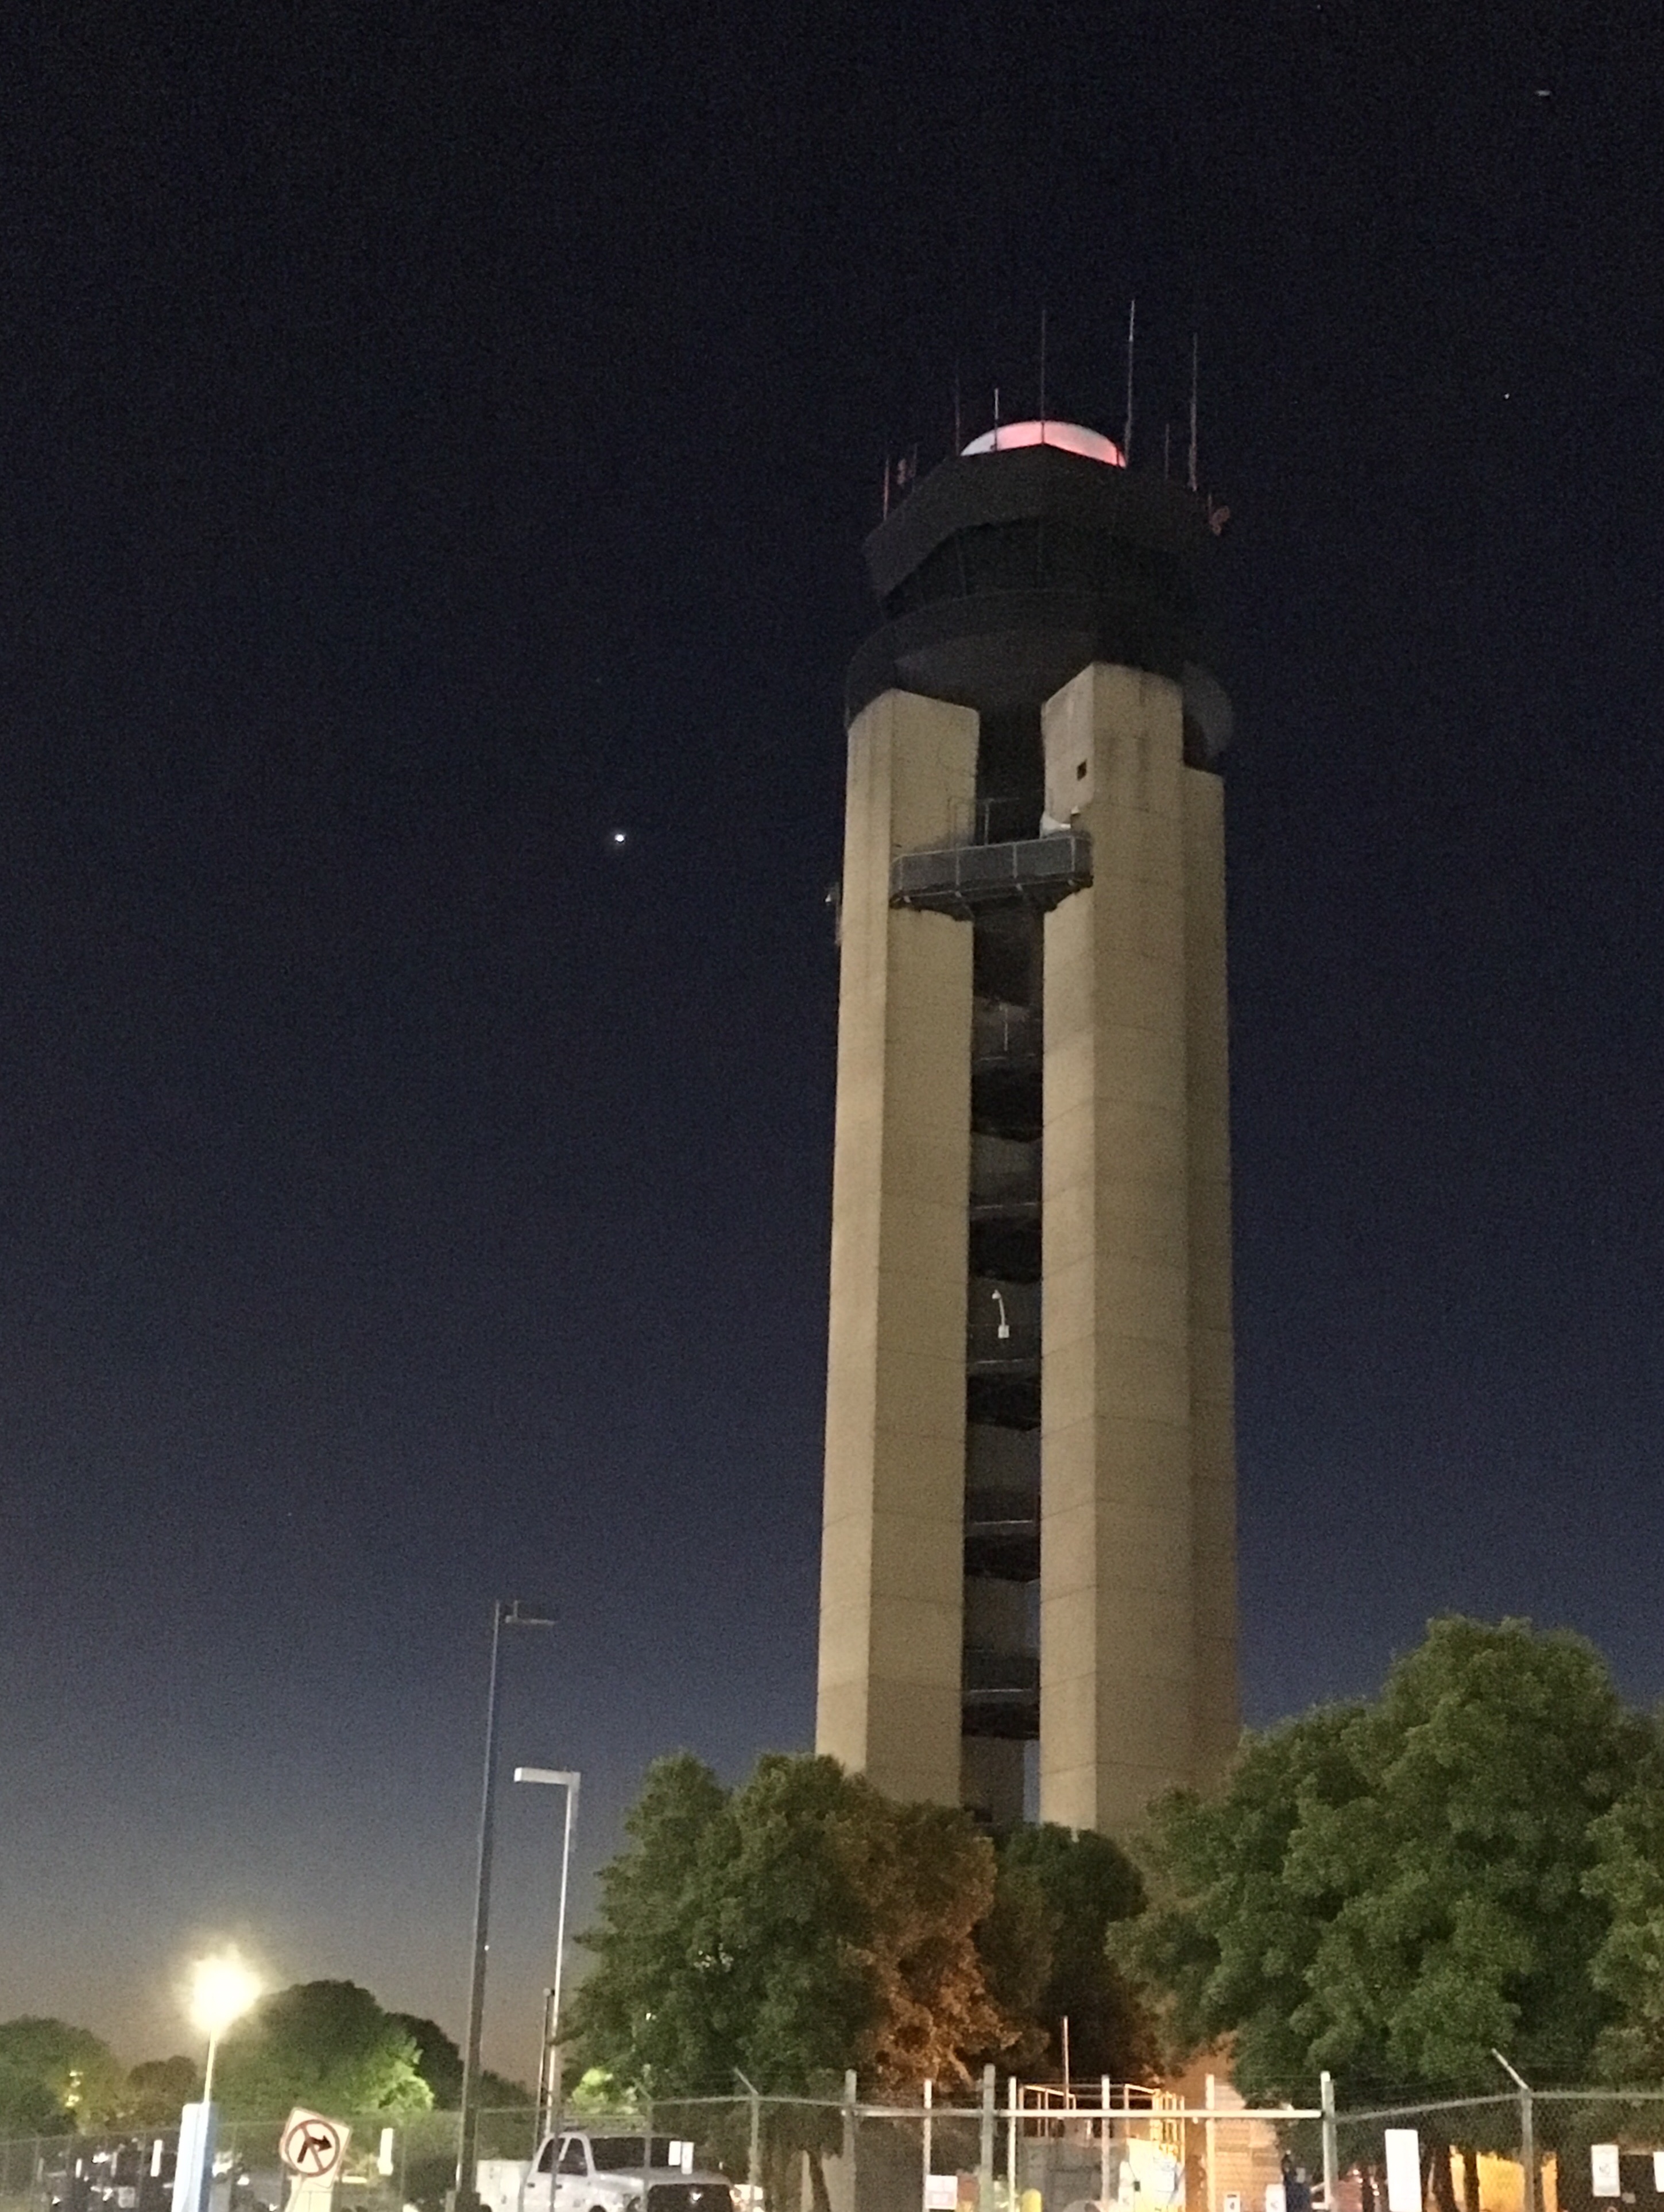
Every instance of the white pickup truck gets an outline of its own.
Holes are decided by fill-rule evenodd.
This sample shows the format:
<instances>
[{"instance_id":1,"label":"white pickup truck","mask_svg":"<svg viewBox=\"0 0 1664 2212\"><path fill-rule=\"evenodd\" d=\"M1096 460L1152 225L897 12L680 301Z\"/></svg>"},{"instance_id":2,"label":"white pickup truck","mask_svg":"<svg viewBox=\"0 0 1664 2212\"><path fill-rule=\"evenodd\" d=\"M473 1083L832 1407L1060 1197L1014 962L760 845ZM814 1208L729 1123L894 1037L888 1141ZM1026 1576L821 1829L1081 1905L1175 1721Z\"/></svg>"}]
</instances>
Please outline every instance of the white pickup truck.
<instances>
[{"instance_id":1,"label":"white pickup truck","mask_svg":"<svg viewBox=\"0 0 1664 2212\"><path fill-rule=\"evenodd\" d=\"M693 2164L695 2145L685 2139L607 2132L568 2131L543 2140L520 2190L520 2212L739 2212L739 2197L731 2184L718 2172L697 2170Z\"/></svg>"}]
</instances>

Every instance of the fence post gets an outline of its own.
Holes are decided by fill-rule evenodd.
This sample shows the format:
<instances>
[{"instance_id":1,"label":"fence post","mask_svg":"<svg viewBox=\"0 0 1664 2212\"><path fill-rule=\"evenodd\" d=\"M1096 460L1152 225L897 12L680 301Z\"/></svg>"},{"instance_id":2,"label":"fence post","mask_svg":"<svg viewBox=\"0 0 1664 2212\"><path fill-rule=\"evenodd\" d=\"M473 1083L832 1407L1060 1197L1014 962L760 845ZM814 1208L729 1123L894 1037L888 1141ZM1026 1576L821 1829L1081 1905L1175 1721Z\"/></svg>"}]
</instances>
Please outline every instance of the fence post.
<instances>
[{"instance_id":1,"label":"fence post","mask_svg":"<svg viewBox=\"0 0 1664 2212\"><path fill-rule=\"evenodd\" d=\"M928 2078L923 2082L921 2140L922 2163L920 2212L930 2212L930 2185L932 2167L933 2082Z\"/></svg>"},{"instance_id":2,"label":"fence post","mask_svg":"<svg viewBox=\"0 0 1664 2212\"><path fill-rule=\"evenodd\" d=\"M847 2177L847 2212L857 2212L857 2143L858 2138L857 2110L858 2081L856 2070L851 2068L845 2074L843 2120L844 2160Z\"/></svg>"},{"instance_id":3,"label":"fence post","mask_svg":"<svg viewBox=\"0 0 1664 2212\"><path fill-rule=\"evenodd\" d=\"M1008 2076L1008 2115L1006 2154L1007 2194L1006 2212L1017 2212L1017 2203L1019 2089L1017 2076Z\"/></svg>"},{"instance_id":4,"label":"fence post","mask_svg":"<svg viewBox=\"0 0 1664 2212\"><path fill-rule=\"evenodd\" d=\"M760 2212L761 2203L761 2098L756 2087L738 2068L733 2073L746 2091L749 2106L749 2122L747 2182L750 2212Z\"/></svg>"},{"instance_id":5,"label":"fence post","mask_svg":"<svg viewBox=\"0 0 1664 2212\"><path fill-rule=\"evenodd\" d=\"M982 2069L981 2122L979 2145L978 2202L979 2212L992 2212L995 2117L996 2081L994 2066L990 2062Z\"/></svg>"},{"instance_id":6,"label":"fence post","mask_svg":"<svg viewBox=\"0 0 1664 2212\"><path fill-rule=\"evenodd\" d=\"M1321 2141L1324 2195L1326 2212L1336 2212L1338 2184L1338 2153L1336 2113L1333 2075L1325 2069L1320 2075L1320 2100L1322 2112Z\"/></svg>"},{"instance_id":7,"label":"fence post","mask_svg":"<svg viewBox=\"0 0 1664 2212\"><path fill-rule=\"evenodd\" d=\"M1100 2144L1100 2209L1103 2212L1110 2202L1111 2145L1109 2126L1111 2083L1109 2075L1101 2076L1099 2132Z\"/></svg>"},{"instance_id":8,"label":"fence post","mask_svg":"<svg viewBox=\"0 0 1664 2212\"><path fill-rule=\"evenodd\" d=\"M1533 2093L1528 2083L1507 2058L1494 2046L1491 2054L1515 2084L1519 2094L1521 2151L1522 2171L1522 2212L1539 2212L1539 2195L1534 2137L1534 2115Z\"/></svg>"}]
</instances>

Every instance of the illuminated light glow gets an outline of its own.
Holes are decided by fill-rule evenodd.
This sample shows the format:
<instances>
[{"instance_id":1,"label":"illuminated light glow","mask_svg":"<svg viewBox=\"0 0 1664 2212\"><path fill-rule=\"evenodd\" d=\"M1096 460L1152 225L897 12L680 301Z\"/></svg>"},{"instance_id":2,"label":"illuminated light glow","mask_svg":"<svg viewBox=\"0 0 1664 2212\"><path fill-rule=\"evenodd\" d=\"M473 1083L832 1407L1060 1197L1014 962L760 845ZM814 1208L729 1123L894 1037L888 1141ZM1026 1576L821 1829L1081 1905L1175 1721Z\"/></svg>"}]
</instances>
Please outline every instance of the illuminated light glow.
<instances>
[{"instance_id":1,"label":"illuminated light glow","mask_svg":"<svg viewBox=\"0 0 1664 2212\"><path fill-rule=\"evenodd\" d=\"M262 1979L233 1949L197 1961L191 1968L188 2010L192 2026L203 2035L216 2039L250 2009L263 1991Z\"/></svg>"},{"instance_id":2,"label":"illuminated light glow","mask_svg":"<svg viewBox=\"0 0 1664 2212\"><path fill-rule=\"evenodd\" d=\"M962 458L1044 444L1116 467L1125 467L1125 457L1115 441L1084 426L1047 418L1004 424L969 442L963 449Z\"/></svg>"}]
</instances>

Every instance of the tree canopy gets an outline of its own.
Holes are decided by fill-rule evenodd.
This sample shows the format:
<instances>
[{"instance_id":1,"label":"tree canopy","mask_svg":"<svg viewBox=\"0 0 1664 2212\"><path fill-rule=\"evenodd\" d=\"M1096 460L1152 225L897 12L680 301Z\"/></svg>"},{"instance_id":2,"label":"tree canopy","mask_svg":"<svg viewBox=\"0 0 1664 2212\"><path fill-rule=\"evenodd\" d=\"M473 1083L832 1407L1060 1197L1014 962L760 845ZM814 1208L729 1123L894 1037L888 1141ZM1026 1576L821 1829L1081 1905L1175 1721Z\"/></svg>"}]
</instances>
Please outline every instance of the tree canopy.
<instances>
[{"instance_id":1,"label":"tree canopy","mask_svg":"<svg viewBox=\"0 0 1664 2212\"><path fill-rule=\"evenodd\" d=\"M1591 1825L1595 1861L1585 1880L1584 1888L1609 1917L1591 1964L1591 1980L1612 2011L1595 2045L1594 2076L1602 2081L1631 2085L1664 2079L1664 1738L1655 1718L1646 1746L1622 1795Z\"/></svg>"},{"instance_id":2,"label":"tree canopy","mask_svg":"<svg viewBox=\"0 0 1664 2212\"><path fill-rule=\"evenodd\" d=\"M630 1844L602 1874L599 1922L583 1939L597 1960L573 2007L572 2027L581 2063L656 2094L726 2094L738 2069L768 2094L811 2094L854 2066L878 2094L911 2094L926 2079L963 2082L975 2064L1012 2046L1022 2029L993 1996L975 1936L995 1904L993 1847L957 1809L894 1802L827 1758L765 1756L744 1787L728 1792L700 1761L683 1754L656 1763L626 1824Z\"/></svg>"},{"instance_id":3,"label":"tree canopy","mask_svg":"<svg viewBox=\"0 0 1664 2212\"><path fill-rule=\"evenodd\" d=\"M183 2105L200 2096L203 2069L199 2061L185 2055L136 2063L128 2075L124 2100L124 2117L142 2125L176 2125Z\"/></svg>"},{"instance_id":4,"label":"tree canopy","mask_svg":"<svg viewBox=\"0 0 1664 2212\"><path fill-rule=\"evenodd\" d=\"M219 2099L233 2115L270 2117L299 2103L337 2114L416 2112L432 2108L434 2093L421 2073L419 2045L404 2020L384 2010L370 1992L350 1982L322 1980L293 1985L264 1998L222 2045L216 2084Z\"/></svg>"},{"instance_id":5,"label":"tree canopy","mask_svg":"<svg viewBox=\"0 0 1664 2212\"><path fill-rule=\"evenodd\" d=\"M1108 1930L1142 1910L1145 1892L1138 1869L1120 1845L1108 1836L1047 1824L1019 1827L999 1840L996 1907L977 1936L995 1993L1011 2015L1028 2023L1023 2043L1008 2058L1038 2074L1062 2074L1061 2023L1068 2021L1071 2069L1078 2079L1108 2075L1118 2083L1153 2079L1161 2061L1160 2039L1153 2012L1108 1950Z\"/></svg>"},{"instance_id":6,"label":"tree canopy","mask_svg":"<svg viewBox=\"0 0 1664 2212\"><path fill-rule=\"evenodd\" d=\"M101 2124L118 2112L125 2079L124 2070L107 2045L90 2032L51 2017L21 2016L0 2025L0 2130L13 2133L51 2132Z\"/></svg>"},{"instance_id":7,"label":"tree canopy","mask_svg":"<svg viewBox=\"0 0 1664 2212\"><path fill-rule=\"evenodd\" d=\"M430 2089L435 2108L455 2109L460 2102L464 2063L460 2047L436 2022L422 2017L396 2012L386 2014L390 2022L408 2037L415 2045L416 2070Z\"/></svg>"},{"instance_id":8,"label":"tree canopy","mask_svg":"<svg viewBox=\"0 0 1664 2212\"><path fill-rule=\"evenodd\" d=\"M1394 1665L1377 1700L1319 1710L1248 1741L1223 1796L1210 1802L1181 1793L1157 1808L1140 1850L1151 1902L1144 1917L1111 1929L1111 1946L1160 2008L1175 2046L1187 2051L1231 2039L1236 2084L1253 2099L1307 2096L1320 2069L1334 2071L1354 2100L1401 2092L1454 2096L1496 2089L1495 2045L1538 2083L1582 2081L1633 2052L1623 2044L1625 1996L1644 1983L1652 2008L1636 2051L1664 2052L1664 2001L1655 1995L1664 1948L1664 1790L1650 1725L1625 1710L1599 1654L1574 1635L1448 1617Z\"/></svg>"},{"instance_id":9,"label":"tree canopy","mask_svg":"<svg viewBox=\"0 0 1664 2212\"><path fill-rule=\"evenodd\" d=\"M463 2061L456 2044L434 2021L385 2011L369 1992L349 1982L321 1981L294 1985L267 1996L222 2045L216 2095L234 2118L274 2117L298 2101L341 2114L412 2112L459 2102ZM55 2134L112 2125L164 2126L176 2122L182 2105L201 2094L202 2066L185 2055L147 2061L125 2072L107 2045L89 2031L52 2019L26 2017L0 2024L0 2134ZM533 2101L529 2089L488 2069L481 2076L481 2100L487 2107L525 2106Z\"/></svg>"}]
</instances>

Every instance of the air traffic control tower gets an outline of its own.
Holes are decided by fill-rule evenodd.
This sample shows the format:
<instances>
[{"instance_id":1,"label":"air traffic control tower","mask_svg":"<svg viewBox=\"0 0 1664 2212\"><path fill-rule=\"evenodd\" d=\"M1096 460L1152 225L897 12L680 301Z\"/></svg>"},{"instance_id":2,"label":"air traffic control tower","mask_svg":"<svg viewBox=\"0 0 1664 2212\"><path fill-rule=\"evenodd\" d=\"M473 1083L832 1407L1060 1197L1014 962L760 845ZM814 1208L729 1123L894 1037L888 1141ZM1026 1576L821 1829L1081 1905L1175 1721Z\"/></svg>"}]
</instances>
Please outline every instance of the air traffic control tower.
<instances>
[{"instance_id":1,"label":"air traffic control tower","mask_svg":"<svg viewBox=\"0 0 1664 2212\"><path fill-rule=\"evenodd\" d=\"M1034 1759L1041 1819L1116 1832L1168 1785L1205 1785L1223 1771L1237 1736L1230 1227L1222 787L1216 769L1230 709L1201 662L1197 591L1214 542L1206 503L1180 483L1128 468L1108 438L1053 421L1006 426L932 471L892 510L865 548L884 620L851 665L817 1744L896 1797L970 1805L998 1826L1022 1819Z\"/></svg>"}]
</instances>

